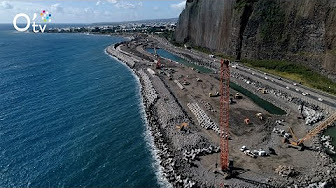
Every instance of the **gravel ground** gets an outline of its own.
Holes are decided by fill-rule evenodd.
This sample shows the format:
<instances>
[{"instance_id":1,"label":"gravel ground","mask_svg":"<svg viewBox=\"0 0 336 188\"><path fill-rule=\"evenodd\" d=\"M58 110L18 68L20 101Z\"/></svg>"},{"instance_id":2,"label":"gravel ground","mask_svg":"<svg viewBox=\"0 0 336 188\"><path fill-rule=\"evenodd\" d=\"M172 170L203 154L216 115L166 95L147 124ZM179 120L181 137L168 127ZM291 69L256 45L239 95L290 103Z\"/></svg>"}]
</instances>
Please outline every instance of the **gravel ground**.
<instances>
[{"instance_id":1,"label":"gravel ground","mask_svg":"<svg viewBox=\"0 0 336 188\"><path fill-rule=\"evenodd\" d=\"M274 121L280 118L286 118L288 124L298 124L299 120L288 115L284 117L270 116L262 123L253 117L255 113L260 112L267 113L258 108L255 110L250 101L244 99L231 107L233 119L229 119L232 125L239 125L241 120L241 114L247 114L255 124L249 128L242 129L236 126L232 128L232 139L230 143L231 154L235 159L235 165L244 167L236 170L237 174L236 178L225 180L223 176L212 172L216 169L214 162L219 158L218 135L213 130L209 132L195 116L186 105L190 103L196 103L209 118L209 122L216 123L218 106L213 98L208 104L208 97L196 94L200 92L208 93L207 87L217 80L206 75L198 75L206 82L200 83L193 83L185 90L181 91L174 82L170 82L160 75L152 75L146 69L151 62L145 58L141 60L130 52L125 52L121 46L112 46L107 48L107 52L116 57L133 69L140 79L144 104L150 130L154 139L155 147L159 150L158 157L163 168L163 176L170 182L173 187L220 187L224 186L235 187L301 187L314 186L335 185L336 170L335 163L323 152L319 150L321 146L318 140L313 143L312 151L304 151L305 153L285 147L281 142L279 135L272 132L274 127L284 129L284 125L279 125ZM261 147L272 147L278 152L276 156L253 159L236 150L241 147L242 143L248 143L249 147L257 149ZM302 102L292 98L286 102L277 103L279 107L284 107L288 113L298 115L297 103ZM276 94L280 91L274 90L274 98L270 97L271 103L280 99L284 101L290 97L284 93ZM246 84L242 75L233 75L234 79ZM301 135L306 131L294 126L294 131ZM178 128L183 123L187 123L187 127L184 131ZM197 73L191 73L189 69L180 68L191 76ZM289 177L281 177L285 173L294 174ZM288 172L288 169L292 170L291 165L296 173ZM314 110L319 111L313 106L309 106ZM137 50L142 49L135 45ZM274 171L279 168L281 172ZM309 167L306 163L312 163ZM197 89L194 92L191 88Z\"/></svg>"}]
</instances>

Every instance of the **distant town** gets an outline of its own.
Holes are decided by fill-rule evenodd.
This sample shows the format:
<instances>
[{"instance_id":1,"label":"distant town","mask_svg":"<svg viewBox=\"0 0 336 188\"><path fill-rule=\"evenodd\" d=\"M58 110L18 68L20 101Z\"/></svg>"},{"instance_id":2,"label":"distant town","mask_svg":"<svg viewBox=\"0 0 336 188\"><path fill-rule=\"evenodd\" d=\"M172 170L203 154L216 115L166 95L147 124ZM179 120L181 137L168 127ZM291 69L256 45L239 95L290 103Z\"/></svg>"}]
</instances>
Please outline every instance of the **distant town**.
<instances>
[{"instance_id":1,"label":"distant town","mask_svg":"<svg viewBox=\"0 0 336 188\"><path fill-rule=\"evenodd\" d=\"M111 23L113 24L104 23L106 24L88 26L84 27L67 27L61 28L57 27L53 28L50 28L46 31L49 33L82 33L105 34L114 34L131 33L135 32L140 33L164 33L171 32L175 31L176 27L176 21L172 20L166 20L168 21L137 22L117 23L119 24Z\"/></svg>"}]
</instances>

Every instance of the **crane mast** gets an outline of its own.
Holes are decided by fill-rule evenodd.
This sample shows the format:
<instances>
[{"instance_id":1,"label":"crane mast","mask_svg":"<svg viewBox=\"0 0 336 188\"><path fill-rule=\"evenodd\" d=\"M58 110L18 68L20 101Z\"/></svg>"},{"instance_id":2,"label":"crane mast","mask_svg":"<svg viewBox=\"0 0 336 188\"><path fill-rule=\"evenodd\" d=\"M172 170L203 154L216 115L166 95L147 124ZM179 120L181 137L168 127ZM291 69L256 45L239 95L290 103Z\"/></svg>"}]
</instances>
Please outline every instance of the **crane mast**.
<instances>
[{"instance_id":1,"label":"crane mast","mask_svg":"<svg viewBox=\"0 0 336 188\"><path fill-rule=\"evenodd\" d=\"M230 82L230 72L229 67L230 61L228 60L221 60L220 81L220 92L221 96L220 101L220 144L221 152L220 156L221 168L224 172L225 171L229 170L229 140L228 142L229 136L229 106L230 90L229 86Z\"/></svg>"}]
</instances>

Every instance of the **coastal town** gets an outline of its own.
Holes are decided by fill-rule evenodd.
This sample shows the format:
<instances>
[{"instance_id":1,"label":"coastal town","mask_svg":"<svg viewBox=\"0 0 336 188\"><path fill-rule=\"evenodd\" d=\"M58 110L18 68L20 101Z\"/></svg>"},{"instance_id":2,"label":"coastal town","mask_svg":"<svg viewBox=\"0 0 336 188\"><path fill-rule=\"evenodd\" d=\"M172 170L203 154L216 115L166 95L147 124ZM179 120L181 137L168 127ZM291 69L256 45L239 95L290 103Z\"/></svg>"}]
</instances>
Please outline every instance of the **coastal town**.
<instances>
[{"instance_id":1,"label":"coastal town","mask_svg":"<svg viewBox=\"0 0 336 188\"><path fill-rule=\"evenodd\" d=\"M76 27L72 26L66 27L52 27L52 26L45 32L52 33L81 33L104 34L117 34L134 33L132 32L141 33L155 33L172 32L175 30L176 26L176 19L166 19L161 21L154 20L156 21L141 21L135 22L117 23L95 24L91 24L87 26L80 26Z\"/></svg>"}]
</instances>

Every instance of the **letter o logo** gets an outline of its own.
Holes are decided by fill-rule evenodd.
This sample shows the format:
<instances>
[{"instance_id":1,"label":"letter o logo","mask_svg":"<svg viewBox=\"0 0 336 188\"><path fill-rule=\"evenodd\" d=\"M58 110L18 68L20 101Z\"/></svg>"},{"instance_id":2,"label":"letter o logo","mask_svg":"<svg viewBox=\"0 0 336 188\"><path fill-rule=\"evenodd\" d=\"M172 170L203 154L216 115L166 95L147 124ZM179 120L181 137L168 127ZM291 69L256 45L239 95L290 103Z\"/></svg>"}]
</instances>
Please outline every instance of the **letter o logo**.
<instances>
[{"instance_id":1,"label":"letter o logo","mask_svg":"<svg viewBox=\"0 0 336 188\"><path fill-rule=\"evenodd\" d=\"M20 32L23 32L28 30L30 26L30 20L29 16L23 13L19 13L21 14L17 14L14 18L13 21L13 25L16 30ZM24 17L26 19L27 23L26 27L22 28L19 28L17 25L17 19L20 17Z\"/></svg>"}]
</instances>

